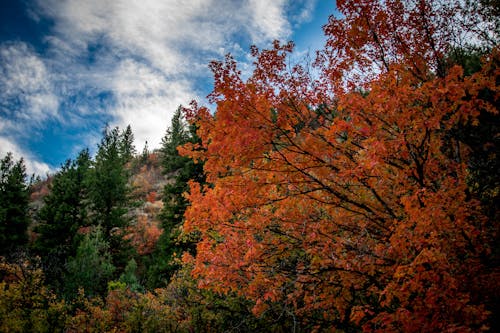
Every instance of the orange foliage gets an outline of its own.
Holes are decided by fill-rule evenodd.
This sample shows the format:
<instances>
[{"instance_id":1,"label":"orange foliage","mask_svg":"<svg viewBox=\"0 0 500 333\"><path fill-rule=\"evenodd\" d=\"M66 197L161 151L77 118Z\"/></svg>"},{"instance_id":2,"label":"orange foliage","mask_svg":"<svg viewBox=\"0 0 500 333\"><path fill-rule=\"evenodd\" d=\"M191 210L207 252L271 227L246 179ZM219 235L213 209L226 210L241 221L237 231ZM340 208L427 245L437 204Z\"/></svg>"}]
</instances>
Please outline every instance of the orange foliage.
<instances>
[{"instance_id":1,"label":"orange foliage","mask_svg":"<svg viewBox=\"0 0 500 333\"><path fill-rule=\"evenodd\" d=\"M41 200L45 197L50 193L50 189L49 187L51 183L52 179L52 178L48 177L46 180L38 182L33 185L32 186L30 190L31 191L30 198L31 201Z\"/></svg>"},{"instance_id":2,"label":"orange foliage","mask_svg":"<svg viewBox=\"0 0 500 333\"><path fill-rule=\"evenodd\" d=\"M178 331L179 321L172 312L171 306L167 304L164 289L157 289L154 294L150 292L144 293L134 293L127 289L118 289L116 290L110 290L104 301L100 299L92 299L88 300L82 296L74 302L79 305L75 314L67 320L64 331L73 333L80 332L170 332Z\"/></svg>"},{"instance_id":3,"label":"orange foliage","mask_svg":"<svg viewBox=\"0 0 500 333\"><path fill-rule=\"evenodd\" d=\"M164 182L164 178L161 172L161 169L157 161L156 153L150 155L151 158L134 173L131 178L131 182L133 189L132 196L142 199L152 192L157 192L161 187L160 183Z\"/></svg>"},{"instance_id":4,"label":"orange foliage","mask_svg":"<svg viewBox=\"0 0 500 333\"><path fill-rule=\"evenodd\" d=\"M155 164L159 161L158 154L159 153L153 152L148 155L148 161L152 163L156 163Z\"/></svg>"},{"instance_id":5,"label":"orange foliage","mask_svg":"<svg viewBox=\"0 0 500 333\"><path fill-rule=\"evenodd\" d=\"M137 222L134 226L129 227L129 232L126 237L127 239L131 239L132 245L136 248L138 255L144 255L152 253L154 250L157 242L163 230L158 227L158 222L154 221L149 221L147 215L139 215Z\"/></svg>"},{"instance_id":6,"label":"orange foliage","mask_svg":"<svg viewBox=\"0 0 500 333\"><path fill-rule=\"evenodd\" d=\"M488 89L498 102L499 53L494 51L485 60L481 71L467 78L459 66L445 67L443 57L450 46L458 18L451 15L459 10L459 4L439 6L427 1L408 2L364 0L337 2L345 17L331 20L325 28L328 40L316 63L321 75L316 80L301 66L287 68L287 56L293 46L276 43L271 51L251 50L256 58L254 74L244 82L232 58L212 63L216 84L210 100L218 105L215 115L194 104L188 113L198 126L204 149L188 144L179 151L204 162L209 187L191 181L185 231L200 230L202 238L198 245L193 273L200 278L200 285L221 292L235 291L255 301L254 313L260 314L272 303L280 302L293 309L296 316L319 325L362 328L367 331L473 331L482 328L488 314L484 306L470 291L475 289L473 277L483 272L481 257L489 253L489 238L478 202L468 196L466 180L468 147L447 135L451 129L464 124L477 124L479 112L498 112L495 106L480 98L480 92Z\"/></svg>"},{"instance_id":7,"label":"orange foliage","mask_svg":"<svg viewBox=\"0 0 500 333\"><path fill-rule=\"evenodd\" d=\"M146 198L147 201L151 203L154 203L156 200L157 196L157 192L156 191L153 191L149 192Z\"/></svg>"}]
</instances>

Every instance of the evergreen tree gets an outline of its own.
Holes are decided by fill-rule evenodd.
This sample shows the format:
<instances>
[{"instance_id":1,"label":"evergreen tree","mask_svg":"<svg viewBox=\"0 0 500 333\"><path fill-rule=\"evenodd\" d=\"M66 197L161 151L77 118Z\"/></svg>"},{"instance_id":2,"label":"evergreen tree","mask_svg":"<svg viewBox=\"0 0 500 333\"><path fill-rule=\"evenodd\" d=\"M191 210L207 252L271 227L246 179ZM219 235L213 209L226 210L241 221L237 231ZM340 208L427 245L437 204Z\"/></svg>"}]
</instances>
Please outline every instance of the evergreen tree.
<instances>
[{"instance_id":1,"label":"evergreen tree","mask_svg":"<svg viewBox=\"0 0 500 333\"><path fill-rule=\"evenodd\" d=\"M125 167L126 163L130 160L129 155L133 146L130 141L133 137L132 133L128 130L124 132L120 133L119 128L116 127L112 129L106 128L103 134L103 138L98 146L98 149L93 167L89 175L89 199L93 214L92 218L95 225L101 225L103 229L105 239L109 241L112 251L113 262L119 268L123 269L130 258L131 254L131 246L123 238L123 231L128 226L129 220L126 215L129 203L129 198L128 173Z\"/></svg>"},{"instance_id":2,"label":"evergreen tree","mask_svg":"<svg viewBox=\"0 0 500 333\"><path fill-rule=\"evenodd\" d=\"M188 203L183 194L189 190L188 181L192 179L197 181L204 182L203 167L202 163L195 163L191 158L184 156L180 156L177 151L177 147L187 143L199 143L199 138L196 133L195 125L184 125L177 130L185 134L182 136L176 131L168 132L163 141L163 154L162 164L164 173L174 175L174 182L165 185L163 193L163 200L164 206L161 215L162 223L165 230L170 230L183 222L183 216Z\"/></svg>"},{"instance_id":3,"label":"evergreen tree","mask_svg":"<svg viewBox=\"0 0 500 333\"><path fill-rule=\"evenodd\" d=\"M107 283L111 280L113 272L115 271L109 250L109 244L105 239L101 227L97 226L90 234L87 234L78 247L75 257L70 258L67 264L67 273L65 277L65 282L66 296L70 298L76 296L79 288L83 288L86 296L104 295L107 289Z\"/></svg>"},{"instance_id":4,"label":"evergreen tree","mask_svg":"<svg viewBox=\"0 0 500 333\"><path fill-rule=\"evenodd\" d=\"M126 162L130 161L134 156L136 154L136 150L134 144L134 136L130 125L128 125L126 129L121 133L120 146L119 144L120 149L120 153L122 157L125 161Z\"/></svg>"},{"instance_id":5,"label":"evergreen tree","mask_svg":"<svg viewBox=\"0 0 500 333\"><path fill-rule=\"evenodd\" d=\"M34 249L42 256L45 274L53 287L57 287L60 282L65 262L69 256L74 256L78 242L76 237L78 229L87 223L87 213L85 200L87 195L87 190L85 186L85 182L90 166L91 160L88 150L83 150L75 161L67 160L59 172L55 174L50 187L51 193L43 199L45 204L41 209L38 215L40 223L35 230L39 235L34 245Z\"/></svg>"},{"instance_id":6,"label":"evergreen tree","mask_svg":"<svg viewBox=\"0 0 500 333\"><path fill-rule=\"evenodd\" d=\"M128 200L127 173L125 169L125 163L127 160L122 153L123 143L118 127L111 130L106 128L103 134L103 137L99 145L94 164L89 179L89 196L94 212L94 216L95 224L102 224L105 234L109 234L112 229L116 227L122 227L126 225L126 220L124 217Z\"/></svg>"},{"instance_id":7,"label":"evergreen tree","mask_svg":"<svg viewBox=\"0 0 500 333\"><path fill-rule=\"evenodd\" d=\"M147 163L150 153L148 145L148 142L146 141L142 152L140 158L141 162L143 163Z\"/></svg>"},{"instance_id":8,"label":"evergreen tree","mask_svg":"<svg viewBox=\"0 0 500 333\"><path fill-rule=\"evenodd\" d=\"M188 159L188 158L180 156L177 151L177 147L188 142L190 132L186 129L186 125L183 120L181 108L178 108L172 118L170 127L167 130L165 135L162 139L162 146L161 150L162 154L162 166L165 174L177 171L182 168Z\"/></svg>"},{"instance_id":9,"label":"evergreen tree","mask_svg":"<svg viewBox=\"0 0 500 333\"><path fill-rule=\"evenodd\" d=\"M195 125L186 124L182 118L180 107L173 116L171 124L162 140L162 149L161 147L163 173L173 176L173 182L165 185L163 192L163 208L160 215L163 231L158 243L149 268L148 279L148 287L159 287L168 281L172 275L179 267L179 263L175 259L175 254L179 255L186 251L194 251L194 242L193 235L183 235L181 240L180 228L182 225L184 212L187 206L187 201L182 194L189 190L188 182L191 178L203 183L203 165L195 162L191 159L178 154L177 147L189 142L198 143L199 139L196 133Z\"/></svg>"},{"instance_id":10,"label":"evergreen tree","mask_svg":"<svg viewBox=\"0 0 500 333\"><path fill-rule=\"evenodd\" d=\"M15 162L11 153L8 153L0 162L0 255L5 255L15 248L24 244L28 241L27 233L27 229L30 220L28 215L29 193L28 187L26 183L26 169L22 158Z\"/></svg>"},{"instance_id":11,"label":"evergreen tree","mask_svg":"<svg viewBox=\"0 0 500 333\"><path fill-rule=\"evenodd\" d=\"M119 279L119 282L124 283L131 291L138 292L143 291L143 289L138 280L136 273L137 268L137 264L135 260L131 259L127 264L127 265L124 270Z\"/></svg>"}]
</instances>

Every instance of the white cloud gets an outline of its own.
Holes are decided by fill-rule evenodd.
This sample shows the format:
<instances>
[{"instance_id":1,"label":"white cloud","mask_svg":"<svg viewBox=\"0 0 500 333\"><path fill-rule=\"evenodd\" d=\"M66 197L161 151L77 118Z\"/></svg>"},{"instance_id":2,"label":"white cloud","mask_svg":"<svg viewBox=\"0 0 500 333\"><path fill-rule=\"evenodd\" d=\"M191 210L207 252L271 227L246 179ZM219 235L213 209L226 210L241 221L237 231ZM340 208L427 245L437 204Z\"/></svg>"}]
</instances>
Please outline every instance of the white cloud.
<instances>
[{"instance_id":1,"label":"white cloud","mask_svg":"<svg viewBox=\"0 0 500 333\"><path fill-rule=\"evenodd\" d=\"M90 119L100 118L93 125L106 121L121 128L131 123L136 139L136 146L140 149L147 140L150 147L157 147L177 107L209 92L200 90L200 83L211 76L207 63L230 52L248 61L243 52L251 43L263 47L275 39L288 39L294 26L308 19L311 11L311 1L272 0L66 0L33 0L37 4L30 7L28 15L37 21L48 17L54 25L44 40L47 46L43 59L22 42L2 47L2 61L5 65L7 75L0 79L0 94L11 99L19 98L26 108L17 108L8 118L25 119L42 127L44 121L56 118L62 126L79 126ZM93 145L102 128L87 130L88 146ZM10 144L20 153L29 153L20 149L11 138ZM14 131L16 125L11 122L4 127ZM44 170L44 166L33 163L32 167ZM4 140L8 133L1 129Z\"/></svg>"},{"instance_id":2,"label":"white cloud","mask_svg":"<svg viewBox=\"0 0 500 333\"><path fill-rule=\"evenodd\" d=\"M0 156L5 156L7 152L12 152L16 159L24 158L28 174L44 175L52 169L47 164L40 161L29 152L20 146L19 139L36 136L44 121L50 118L58 118L59 101L53 90L51 75L42 59L25 43L17 42L15 43L8 43L0 45Z\"/></svg>"},{"instance_id":3,"label":"white cloud","mask_svg":"<svg viewBox=\"0 0 500 333\"><path fill-rule=\"evenodd\" d=\"M54 65L71 69L71 75L60 76L61 81L80 85L77 89L92 87L103 90L109 90L117 102L108 106L108 112L116 118L110 123L124 126L130 123L134 129L138 147L146 141L153 147L159 143L174 111L181 104L186 104L198 95L192 83L201 77L209 77L208 62L214 58L220 58L224 53L231 52L241 55L242 49L234 37L248 36L245 43L263 44L274 39L285 38L290 35L290 26L286 16L286 1L243 0L153 1L117 0L113 1L93 0L84 1L74 0L63 1L55 0L38 1L42 14L54 20L53 36L46 39L53 48ZM88 53L89 47L103 47L102 52L95 52L92 65L87 66L84 59ZM82 106L80 110L89 110Z\"/></svg>"},{"instance_id":4,"label":"white cloud","mask_svg":"<svg viewBox=\"0 0 500 333\"><path fill-rule=\"evenodd\" d=\"M244 1L222 0L200 0L196 1L174 0L167 1L159 0L117 0L113 1L93 0L84 1L76 0L61 1L57 0L38 1L43 12L55 21L54 33L59 39L53 39L54 46L73 52L77 49L86 50L87 46L96 42L110 43L112 52L120 56L136 56L144 59L151 65L168 75L187 74L191 75L192 65L202 62L204 66L222 47L226 52L241 47L232 41L235 34L251 36L247 43L261 44L274 39L287 38L291 33L286 11L287 1L248 0ZM62 40L73 47L61 45ZM228 44L233 46L228 50Z\"/></svg>"},{"instance_id":5,"label":"white cloud","mask_svg":"<svg viewBox=\"0 0 500 333\"><path fill-rule=\"evenodd\" d=\"M28 123L32 124L36 124L48 118L57 116L59 102L57 96L54 94L50 74L41 58L24 43L18 42L0 45L0 97L2 100L1 111L11 119L19 120L21 125Z\"/></svg>"},{"instance_id":6,"label":"white cloud","mask_svg":"<svg viewBox=\"0 0 500 333\"><path fill-rule=\"evenodd\" d=\"M12 153L15 160L24 159L24 162L28 176L33 174L43 176L50 172L55 171L45 163L39 160L23 149L13 141L6 137L0 136L0 158L3 158L8 152Z\"/></svg>"},{"instance_id":7,"label":"white cloud","mask_svg":"<svg viewBox=\"0 0 500 333\"><path fill-rule=\"evenodd\" d=\"M286 0L280 0L270 1L266 0L248 0L248 8L251 14L252 19L251 23L254 29L250 30L253 41L259 43L268 40L278 39L289 36L291 32L290 29L290 25L285 15L285 10Z\"/></svg>"},{"instance_id":8,"label":"white cloud","mask_svg":"<svg viewBox=\"0 0 500 333\"><path fill-rule=\"evenodd\" d=\"M116 79L113 88L117 98L117 103L113 112L116 118L112 125L117 125L124 129L129 123L132 127L136 141L136 145L140 150L147 140L149 147L158 147L169 123L169 119L178 106L193 98L192 91L187 81L167 81L161 72L155 71L143 64L128 59L124 61L117 67L115 75Z\"/></svg>"},{"instance_id":9,"label":"white cloud","mask_svg":"<svg viewBox=\"0 0 500 333\"><path fill-rule=\"evenodd\" d=\"M298 13L292 16L292 21L297 25L307 22L311 20L313 15L314 9L316 5L317 0L305 0L304 2L299 5L303 6L298 12Z\"/></svg>"}]
</instances>

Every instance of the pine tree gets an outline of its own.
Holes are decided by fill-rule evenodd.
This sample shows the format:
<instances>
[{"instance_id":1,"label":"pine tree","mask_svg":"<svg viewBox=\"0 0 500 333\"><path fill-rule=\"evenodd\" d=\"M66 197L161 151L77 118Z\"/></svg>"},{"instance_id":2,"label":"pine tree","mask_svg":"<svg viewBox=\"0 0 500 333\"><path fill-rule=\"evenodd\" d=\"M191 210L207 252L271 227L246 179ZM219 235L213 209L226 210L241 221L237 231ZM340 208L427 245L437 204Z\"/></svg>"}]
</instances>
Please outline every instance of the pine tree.
<instances>
[{"instance_id":1,"label":"pine tree","mask_svg":"<svg viewBox=\"0 0 500 333\"><path fill-rule=\"evenodd\" d=\"M67 270L65 281L66 296L70 298L76 296L79 288L83 288L86 296L104 295L107 289L107 283L111 280L113 272L115 271L109 250L110 246L103 234L102 228L98 226L89 234L87 234L78 247L75 257L70 258L66 266Z\"/></svg>"},{"instance_id":2,"label":"pine tree","mask_svg":"<svg viewBox=\"0 0 500 333\"><path fill-rule=\"evenodd\" d=\"M122 227L126 225L126 220L124 216L128 199L127 174L124 166L126 159L122 153L124 145L118 127L111 130L107 128L104 130L103 137L99 145L94 164L89 179L89 197L94 213L95 224L101 224L104 229L105 234L109 234L112 229L116 227Z\"/></svg>"},{"instance_id":3,"label":"pine tree","mask_svg":"<svg viewBox=\"0 0 500 333\"><path fill-rule=\"evenodd\" d=\"M162 154L162 166L165 174L174 172L182 168L188 159L188 158L180 156L177 151L177 147L189 141L189 133L186 128L186 125L183 120L181 108L178 108L172 118L170 127L167 130L165 135L162 139L162 146L161 150Z\"/></svg>"},{"instance_id":4,"label":"pine tree","mask_svg":"<svg viewBox=\"0 0 500 333\"><path fill-rule=\"evenodd\" d=\"M106 128L104 131L102 140L98 146L98 149L93 167L90 172L88 180L90 205L92 209L92 215L93 224L102 226L105 239L109 241L114 264L119 268L123 269L130 258L132 249L129 243L123 239L123 232L129 223L129 219L126 215L128 209L130 189L128 185L128 172L125 166L130 160L130 155L133 150L132 147L133 134L129 129L121 133L118 127L112 129Z\"/></svg>"},{"instance_id":5,"label":"pine tree","mask_svg":"<svg viewBox=\"0 0 500 333\"><path fill-rule=\"evenodd\" d=\"M87 196L86 179L91 162L88 150L83 150L74 161L68 160L54 176L50 186L51 192L44 200L45 205L41 209L38 215L40 223L35 230L39 235L34 245L35 251L42 256L42 261L47 279L53 286L57 287L63 273L64 264L69 256L74 256L78 244L77 233L78 229L88 223L86 204L85 200Z\"/></svg>"},{"instance_id":6,"label":"pine tree","mask_svg":"<svg viewBox=\"0 0 500 333\"><path fill-rule=\"evenodd\" d=\"M164 230L170 230L182 221L182 215L185 209L186 201L181 194L187 190L187 182L191 175L190 165L193 162L188 157L180 156L177 150L178 147L188 142L192 134L183 121L180 107L174 114L171 124L162 141L162 160L163 174L170 174L174 176L174 182L165 186L163 199L164 205L161 216Z\"/></svg>"},{"instance_id":7,"label":"pine tree","mask_svg":"<svg viewBox=\"0 0 500 333\"><path fill-rule=\"evenodd\" d=\"M11 153L9 153L1 160L0 169L0 255L5 255L17 247L25 244L28 240L27 233L27 229L30 220L28 215L29 193L28 187L26 183L26 169L22 158L15 162Z\"/></svg>"},{"instance_id":8,"label":"pine tree","mask_svg":"<svg viewBox=\"0 0 500 333\"><path fill-rule=\"evenodd\" d=\"M123 273L120 275L119 282L123 283L132 291L136 292L143 291L143 289L139 282L136 274L137 268L137 264L135 260L131 259L127 264L125 268Z\"/></svg>"},{"instance_id":9,"label":"pine tree","mask_svg":"<svg viewBox=\"0 0 500 333\"><path fill-rule=\"evenodd\" d=\"M120 153L122 157L125 161L126 162L130 161L134 156L136 154L136 150L134 144L134 136L130 125L128 125L126 129L121 133L121 138L119 147L120 149Z\"/></svg>"},{"instance_id":10,"label":"pine tree","mask_svg":"<svg viewBox=\"0 0 500 333\"><path fill-rule=\"evenodd\" d=\"M175 260L175 256L194 249L194 240L190 240L188 235L184 235L182 240L180 229L184 220L183 215L188 203L182 194L188 191L188 180L193 179L203 182L203 164L196 164L192 159L182 156L178 153L177 148L189 142L196 144L199 140L194 125L186 124L183 119L180 107L175 113L172 119L171 124L162 140L162 149L161 147L163 173L173 176L173 182L165 185L162 198L164 205L160 215L163 231L157 244L157 248L153 256L148 275L148 287L158 287L168 281L172 275L179 267L178 261Z\"/></svg>"},{"instance_id":11,"label":"pine tree","mask_svg":"<svg viewBox=\"0 0 500 333\"><path fill-rule=\"evenodd\" d=\"M148 142L146 141L144 146L140 157L140 161L143 163L147 163L150 153L148 145Z\"/></svg>"}]
</instances>

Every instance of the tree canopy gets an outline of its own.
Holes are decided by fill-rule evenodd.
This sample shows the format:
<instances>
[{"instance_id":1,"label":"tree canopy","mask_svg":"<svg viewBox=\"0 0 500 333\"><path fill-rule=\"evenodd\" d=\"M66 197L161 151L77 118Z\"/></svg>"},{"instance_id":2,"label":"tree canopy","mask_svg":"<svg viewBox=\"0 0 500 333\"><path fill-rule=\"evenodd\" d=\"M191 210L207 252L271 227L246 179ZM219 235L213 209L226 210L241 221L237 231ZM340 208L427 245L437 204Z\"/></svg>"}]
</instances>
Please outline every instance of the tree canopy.
<instances>
[{"instance_id":1,"label":"tree canopy","mask_svg":"<svg viewBox=\"0 0 500 333\"><path fill-rule=\"evenodd\" d=\"M191 114L197 118L203 150L189 144L182 149L184 154L204 162L208 185L191 182L185 227L202 233L194 260L193 274L200 279L200 286L219 292L236 292L255 301L254 313L259 315L277 306L317 329L336 327L342 330L393 331L478 330L489 314L480 298L498 288L493 267L484 259L495 252L498 228L497 222L486 217L478 199L469 193L471 147L452 133L463 126L478 126L481 114L497 115L499 52L482 36L493 31L480 31L463 23L474 15L473 8L461 2L395 1L337 1L342 17L332 17L324 28L327 40L325 49L319 52L313 71L301 65L290 66L288 59L294 45L276 42L271 50L253 49L255 70L245 81L232 57L211 64L216 84L210 98L218 106L215 114L193 103ZM462 64L446 62L450 49L457 47L464 36L475 36L485 50L479 70L466 76Z\"/></svg>"},{"instance_id":2,"label":"tree canopy","mask_svg":"<svg viewBox=\"0 0 500 333\"><path fill-rule=\"evenodd\" d=\"M18 246L23 245L28 241L27 229L30 221L28 214L29 194L29 190L26 181L26 169L23 159L14 162L13 154L9 153L4 156L0 162L0 255L7 255Z\"/></svg>"}]
</instances>

